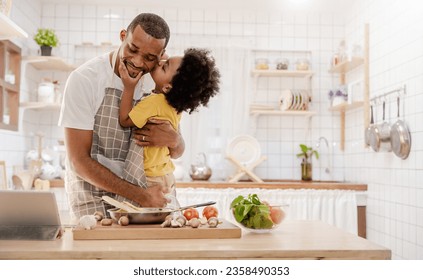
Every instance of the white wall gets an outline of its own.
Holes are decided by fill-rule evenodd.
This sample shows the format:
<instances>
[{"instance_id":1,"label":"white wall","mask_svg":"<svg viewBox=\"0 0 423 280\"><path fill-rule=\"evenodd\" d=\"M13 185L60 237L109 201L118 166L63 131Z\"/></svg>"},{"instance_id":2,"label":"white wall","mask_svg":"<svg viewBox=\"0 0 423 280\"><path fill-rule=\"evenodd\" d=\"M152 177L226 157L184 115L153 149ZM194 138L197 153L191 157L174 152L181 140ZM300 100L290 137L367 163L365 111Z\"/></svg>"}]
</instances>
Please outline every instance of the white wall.
<instances>
[{"instance_id":1,"label":"white wall","mask_svg":"<svg viewBox=\"0 0 423 280\"><path fill-rule=\"evenodd\" d=\"M368 183L367 234L369 239L392 249L394 259L423 259L423 187L422 183L423 175L423 110L421 104L423 104L423 35L423 20L421 16L423 5L417 1L356 1L347 18L346 33L348 38L356 38L364 35L361 26L367 21L370 26L370 88L371 98L404 85L408 88L406 95L401 101L405 103L400 109L401 114L406 114L403 118L408 123L412 136L412 146L410 156L405 160L398 159L393 153L375 153L369 148L363 148L363 140L361 110L347 115L347 142L345 154L346 180L355 180L359 178L364 182ZM396 120L396 107L395 99L388 99L387 116L391 116L391 123ZM379 105L379 121L381 111Z\"/></svg>"},{"instance_id":2,"label":"white wall","mask_svg":"<svg viewBox=\"0 0 423 280\"><path fill-rule=\"evenodd\" d=\"M291 49L308 49L312 51L312 68L316 73L313 77L313 97L312 110L319 112L312 120L312 128L309 135L304 133L304 121L300 118L260 117L257 136L264 153L270 159L256 170L258 175L271 179L299 179L299 160L293 155L301 141L313 144L321 136L328 138L334 149L332 179L368 183L369 187L368 214L368 239L392 249L394 259L423 259L423 189L420 182L423 178L422 148L423 110L420 105L423 100L423 67L423 43L422 20L418 14L422 7L415 7L414 1L345 1L347 8L342 10L337 6L339 1L314 1L311 10L304 10L300 7L288 7L288 1L281 1L284 6L275 6L277 1L253 1L253 8L248 8L244 1L230 1L231 6L227 8L223 1L213 1L213 6L205 8L198 0L186 5L186 1L171 1L164 5L139 0L139 6L125 1L113 6L102 4L86 4L81 1L45 1L43 5L33 1L15 0L11 17L32 36L37 26L54 27L58 32L62 43L60 49L54 50L72 62L75 58L75 45L88 40L96 44L106 41L118 44L117 32L128 24L134 15L142 11L151 11L163 16L170 24L172 31L171 43L175 49L186 42L201 44L234 45L250 42L252 48ZM363 111L359 109L348 113L346 119L346 149L344 153L339 151L339 114L328 112L327 90L338 84L338 78L328 74L330 57L341 39L345 37L351 42L363 43L363 27L365 22L370 22L370 77L371 97L406 83L408 91L405 100L405 118L412 130L413 146L408 160L400 160L392 154L377 154L363 147ZM30 149L31 141L25 133L0 132L0 158L5 159L9 166L21 162L26 151ZM260 100L271 102L279 96L278 89L281 84L280 78L264 78L259 85ZM32 114L30 118L35 130L42 127L54 126L57 116L53 114L44 116ZM323 159L316 162L315 179L327 179L323 171L325 154L323 150ZM104 20L103 14L111 11L121 15L121 20ZM49 135L52 140L61 133L52 130ZM28 84L36 84L37 78L30 78ZM34 45L29 38L27 43L34 49ZM359 69L351 75L362 75ZM192 154L185 162L194 160ZM30 85L26 96L30 98ZM326 4L319 7L317 2Z\"/></svg>"}]
</instances>

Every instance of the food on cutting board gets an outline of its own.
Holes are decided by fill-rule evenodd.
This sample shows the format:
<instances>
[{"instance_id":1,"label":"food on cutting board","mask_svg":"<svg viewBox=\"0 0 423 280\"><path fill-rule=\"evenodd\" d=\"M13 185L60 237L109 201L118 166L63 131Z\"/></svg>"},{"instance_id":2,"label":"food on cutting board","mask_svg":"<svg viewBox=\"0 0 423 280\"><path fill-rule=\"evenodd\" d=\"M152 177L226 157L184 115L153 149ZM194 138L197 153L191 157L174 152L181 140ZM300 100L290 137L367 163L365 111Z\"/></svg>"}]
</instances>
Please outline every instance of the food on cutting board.
<instances>
[{"instance_id":1,"label":"food on cutting board","mask_svg":"<svg viewBox=\"0 0 423 280\"><path fill-rule=\"evenodd\" d=\"M216 207L212 206L207 206L203 209L202 213L203 217L205 217L207 220L211 218L212 217L218 217L218 211Z\"/></svg>"},{"instance_id":2,"label":"food on cutting board","mask_svg":"<svg viewBox=\"0 0 423 280\"><path fill-rule=\"evenodd\" d=\"M232 213L236 221L243 226L249 229L270 229L274 228L284 220L285 214L281 207L277 206L272 206L265 202L260 200L257 194L250 194L246 197L241 195L234 199L231 204Z\"/></svg>"},{"instance_id":3,"label":"food on cutting board","mask_svg":"<svg viewBox=\"0 0 423 280\"><path fill-rule=\"evenodd\" d=\"M83 228L87 230L90 230L96 227L97 223L97 221L94 215L85 215L81 217L79 221L79 225Z\"/></svg>"},{"instance_id":4,"label":"food on cutting board","mask_svg":"<svg viewBox=\"0 0 423 280\"><path fill-rule=\"evenodd\" d=\"M218 219L218 209L212 206L208 206L203 209L201 219L199 216L199 212L194 208L189 208L183 211L182 215L177 213L170 214L166 217L164 222L161 225L161 227L173 227L175 228L180 227L189 226L193 228L198 228L206 225L211 228L215 228L219 224L223 222Z\"/></svg>"},{"instance_id":5,"label":"food on cutting board","mask_svg":"<svg viewBox=\"0 0 423 280\"><path fill-rule=\"evenodd\" d=\"M199 214L197 210L194 208L189 208L185 210L184 209L183 214L188 221L192 219L193 218L199 218Z\"/></svg>"},{"instance_id":6,"label":"food on cutting board","mask_svg":"<svg viewBox=\"0 0 423 280\"><path fill-rule=\"evenodd\" d=\"M113 224L113 220L109 218L105 218L103 219L102 219L100 223L101 223L102 226L111 226Z\"/></svg>"},{"instance_id":7,"label":"food on cutting board","mask_svg":"<svg viewBox=\"0 0 423 280\"><path fill-rule=\"evenodd\" d=\"M118 224L122 226L126 226L129 225L129 218L126 216L121 216L118 221Z\"/></svg>"}]
</instances>

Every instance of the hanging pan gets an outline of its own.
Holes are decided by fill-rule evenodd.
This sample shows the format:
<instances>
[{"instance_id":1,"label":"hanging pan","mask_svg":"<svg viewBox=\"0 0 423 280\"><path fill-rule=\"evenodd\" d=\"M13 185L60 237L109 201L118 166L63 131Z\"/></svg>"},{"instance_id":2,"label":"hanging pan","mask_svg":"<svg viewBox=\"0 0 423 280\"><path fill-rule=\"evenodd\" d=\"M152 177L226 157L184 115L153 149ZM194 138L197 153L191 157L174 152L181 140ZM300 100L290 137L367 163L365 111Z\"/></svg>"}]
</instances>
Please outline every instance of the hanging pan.
<instances>
[{"instance_id":1,"label":"hanging pan","mask_svg":"<svg viewBox=\"0 0 423 280\"><path fill-rule=\"evenodd\" d=\"M370 144L372 148L375 152L390 152L391 150L390 131L391 127L388 122L385 121L385 100L383 103L383 118L382 123L373 126L370 133Z\"/></svg>"},{"instance_id":2,"label":"hanging pan","mask_svg":"<svg viewBox=\"0 0 423 280\"><path fill-rule=\"evenodd\" d=\"M374 123L373 114L373 105L370 106L371 112L371 118L369 126L365 129L365 142L366 146L369 146L370 144L370 137L371 131L373 128Z\"/></svg>"},{"instance_id":3,"label":"hanging pan","mask_svg":"<svg viewBox=\"0 0 423 280\"><path fill-rule=\"evenodd\" d=\"M410 153L411 147L411 135L407 125L404 121L400 120L399 116L399 101L400 97L398 95L397 100L397 120L391 127L390 137L392 149L395 155L402 159L406 159Z\"/></svg>"}]
</instances>

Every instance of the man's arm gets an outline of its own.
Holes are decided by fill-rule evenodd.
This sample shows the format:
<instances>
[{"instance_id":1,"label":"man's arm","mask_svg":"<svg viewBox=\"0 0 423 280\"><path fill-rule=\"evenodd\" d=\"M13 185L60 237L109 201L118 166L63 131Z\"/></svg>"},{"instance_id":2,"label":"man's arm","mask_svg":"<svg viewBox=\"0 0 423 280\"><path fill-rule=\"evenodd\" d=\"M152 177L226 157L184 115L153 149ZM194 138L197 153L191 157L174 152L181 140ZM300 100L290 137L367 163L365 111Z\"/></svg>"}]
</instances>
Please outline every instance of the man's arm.
<instances>
[{"instance_id":1,"label":"man's arm","mask_svg":"<svg viewBox=\"0 0 423 280\"><path fill-rule=\"evenodd\" d=\"M96 161L92 159L90 155L93 133L91 130L84 130L68 128L65 128L65 140L68 158L76 173L83 179L89 183L103 190L121 195L138 203L144 207L162 207L166 205L167 201L159 185L150 187L146 189L133 185L126 181L118 177L105 167Z\"/></svg>"},{"instance_id":2,"label":"man's arm","mask_svg":"<svg viewBox=\"0 0 423 280\"><path fill-rule=\"evenodd\" d=\"M170 151L171 158L179 158L183 153L185 149L185 143L183 138L179 131L181 130L176 131L172 126L169 121L165 120L153 119L149 119L148 123L140 129L134 131L133 137L137 140L136 143L141 146L151 146L168 147Z\"/></svg>"}]
</instances>

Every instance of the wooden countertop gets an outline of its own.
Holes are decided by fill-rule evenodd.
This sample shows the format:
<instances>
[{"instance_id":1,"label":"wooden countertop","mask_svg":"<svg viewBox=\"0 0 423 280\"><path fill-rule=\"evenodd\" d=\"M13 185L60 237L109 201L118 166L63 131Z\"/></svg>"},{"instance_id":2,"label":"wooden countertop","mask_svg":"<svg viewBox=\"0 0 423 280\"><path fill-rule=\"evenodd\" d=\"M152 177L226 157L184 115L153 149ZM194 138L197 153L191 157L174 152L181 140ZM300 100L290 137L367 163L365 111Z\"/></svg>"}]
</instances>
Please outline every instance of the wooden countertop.
<instances>
[{"instance_id":1,"label":"wooden countertop","mask_svg":"<svg viewBox=\"0 0 423 280\"><path fill-rule=\"evenodd\" d=\"M353 183L344 182L322 181L312 181L308 182L304 181L286 180L283 181L266 181L262 183L251 182L251 181L231 183L222 181L192 181L186 182L176 181L176 187L179 188L246 188L280 189L324 189L331 190L338 189L342 190L367 191L367 184Z\"/></svg>"},{"instance_id":2,"label":"wooden countertop","mask_svg":"<svg viewBox=\"0 0 423 280\"><path fill-rule=\"evenodd\" d=\"M390 259L392 254L390 250L364 239L319 221L285 221L276 232L265 234L256 234L243 232L241 238L233 239L209 239L127 240L73 240L71 229L67 228L64 235L61 239L54 241L12 241L0 240L0 259L123 259L127 260L132 259Z\"/></svg>"}]
</instances>

